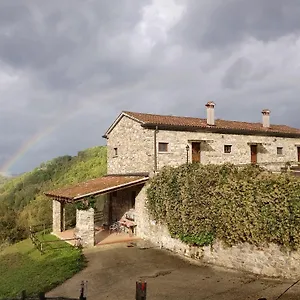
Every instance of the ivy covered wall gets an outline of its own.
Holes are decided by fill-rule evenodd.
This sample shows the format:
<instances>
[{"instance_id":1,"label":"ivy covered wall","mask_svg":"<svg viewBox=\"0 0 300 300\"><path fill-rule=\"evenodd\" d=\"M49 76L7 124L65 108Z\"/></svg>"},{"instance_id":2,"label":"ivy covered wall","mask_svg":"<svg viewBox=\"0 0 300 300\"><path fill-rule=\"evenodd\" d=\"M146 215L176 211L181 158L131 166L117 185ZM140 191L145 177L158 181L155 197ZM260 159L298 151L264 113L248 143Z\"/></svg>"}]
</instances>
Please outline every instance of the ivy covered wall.
<instances>
[{"instance_id":1,"label":"ivy covered wall","mask_svg":"<svg viewBox=\"0 0 300 300\"><path fill-rule=\"evenodd\" d=\"M262 246L272 243L282 246L287 249L299 249L300 243L300 180L288 174L274 174L254 166L237 167L229 164L221 165L212 165L190 164L175 168L164 168L158 175L151 179L147 192L147 207L153 219L162 224L166 224L172 237L177 238L188 244L202 246L211 244L216 240L220 240L229 246L247 242L253 245Z\"/></svg>"}]
</instances>

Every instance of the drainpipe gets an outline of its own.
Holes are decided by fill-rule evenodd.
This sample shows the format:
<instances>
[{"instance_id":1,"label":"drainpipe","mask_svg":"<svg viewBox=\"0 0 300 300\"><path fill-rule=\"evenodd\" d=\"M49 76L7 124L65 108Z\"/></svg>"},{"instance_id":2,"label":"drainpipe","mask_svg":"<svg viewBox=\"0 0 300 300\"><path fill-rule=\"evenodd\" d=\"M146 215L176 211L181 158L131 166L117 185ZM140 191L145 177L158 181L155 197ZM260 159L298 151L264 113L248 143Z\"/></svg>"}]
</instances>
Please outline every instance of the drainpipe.
<instances>
[{"instance_id":1,"label":"drainpipe","mask_svg":"<svg viewBox=\"0 0 300 300\"><path fill-rule=\"evenodd\" d=\"M154 173L158 172L157 171L157 137L158 127L157 125L154 131Z\"/></svg>"}]
</instances>

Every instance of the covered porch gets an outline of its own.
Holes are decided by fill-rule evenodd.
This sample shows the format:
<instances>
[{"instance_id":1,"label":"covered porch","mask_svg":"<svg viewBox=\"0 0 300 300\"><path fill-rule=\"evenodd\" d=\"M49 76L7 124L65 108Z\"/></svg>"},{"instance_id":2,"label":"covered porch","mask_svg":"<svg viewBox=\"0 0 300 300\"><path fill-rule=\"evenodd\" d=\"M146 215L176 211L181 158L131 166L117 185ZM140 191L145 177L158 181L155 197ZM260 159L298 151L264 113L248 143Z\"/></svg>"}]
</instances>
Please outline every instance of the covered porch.
<instances>
[{"instance_id":1,"label":"covered porch","mask_svg":"<svg viewBox=\"0 0 300 300\"><path fill-rule=\"evenodd\" d=\"M53 218L52 233L62 239L69 240L70 243L75 243L74 238L79 238L83 247L90 247L96 245L102 245L111 243L126 242L138 239L135 233L136 221L135 201L137 196L149 178L147 174L109 175L91 180L68 187L44 193L53 200ZM66 230L65 209L67 204L76 206L76 227Z\"/></svg>"}]
</instances>

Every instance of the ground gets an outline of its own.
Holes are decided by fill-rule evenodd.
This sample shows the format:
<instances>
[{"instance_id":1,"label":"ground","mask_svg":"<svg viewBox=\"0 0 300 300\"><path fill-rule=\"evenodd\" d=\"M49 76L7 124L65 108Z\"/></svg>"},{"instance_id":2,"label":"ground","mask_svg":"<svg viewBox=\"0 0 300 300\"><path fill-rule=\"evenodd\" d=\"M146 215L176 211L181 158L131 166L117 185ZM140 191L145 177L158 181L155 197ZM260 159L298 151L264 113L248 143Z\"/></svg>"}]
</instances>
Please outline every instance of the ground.
<instances>
[{"instance_id":1,"label":"ground","mask_svg":"<svg viewBox=\"0 0 300 300\"><path fill-rule=\"evenodd\" d=\"M141 278L146 280L148 285L147 300L178 300L187 299L196 300L207 299L211 300L256 299L263 297L276 300L294 281L271 279L265 279L249 274L227 270L220 268L198 264L176 256L165 250L145 247L142 243L134 247L126 247L130 244L119 244L100 246L84 251L88 261L88 267L47 295L56 297L60 296L74 298L79 296L80 284L82 280L88 281L87 300L119 299L126 300L135 299L135 281ZM296 285L279 300L291 300L300 299L300 286Z\"/></svg>"}]
</instances>

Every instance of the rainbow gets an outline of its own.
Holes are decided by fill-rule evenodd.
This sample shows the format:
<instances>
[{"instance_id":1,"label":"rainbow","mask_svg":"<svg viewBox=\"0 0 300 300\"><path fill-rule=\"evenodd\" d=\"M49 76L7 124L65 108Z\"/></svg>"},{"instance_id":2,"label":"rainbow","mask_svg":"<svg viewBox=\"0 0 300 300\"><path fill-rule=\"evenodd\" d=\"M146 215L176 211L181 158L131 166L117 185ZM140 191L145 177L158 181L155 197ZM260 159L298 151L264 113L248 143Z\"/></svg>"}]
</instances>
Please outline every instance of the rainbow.
<instances>
[{"instance_id":1,"label":"rainbow","mask_svg":"<svg viewBox=\"0 0 300 300\"><path fill-rule=\"evenodd\" d=\"M36 133L23 143L17 151L1 166L0 170L0 174L7 175L8 175L10 170L15 164L18 161L33 147L40 142L43 138L52 133L55 129L59 127L65 122L71 118L77 113L75 112L71 114L70 114L62 120L57 120L59 121L54 122L54 125L51 125L41 130Z\"/></svg>"},{"instance_id":2,"label":"rainbow","mask_svg":"<svg viewBox=\"0 0 300 300\"><path fill-rule=\"evenodd\" d=\"M46 136L52 132L53 131L54 131L57 126L58 125L52 125L43 130L38 132L32 136L31 136L29 140L25 141L20 147L1 167L0 172L3 174L8 174L12 166L24 156L30 148L31 148Z\"/></svg>"}]
</instances>

